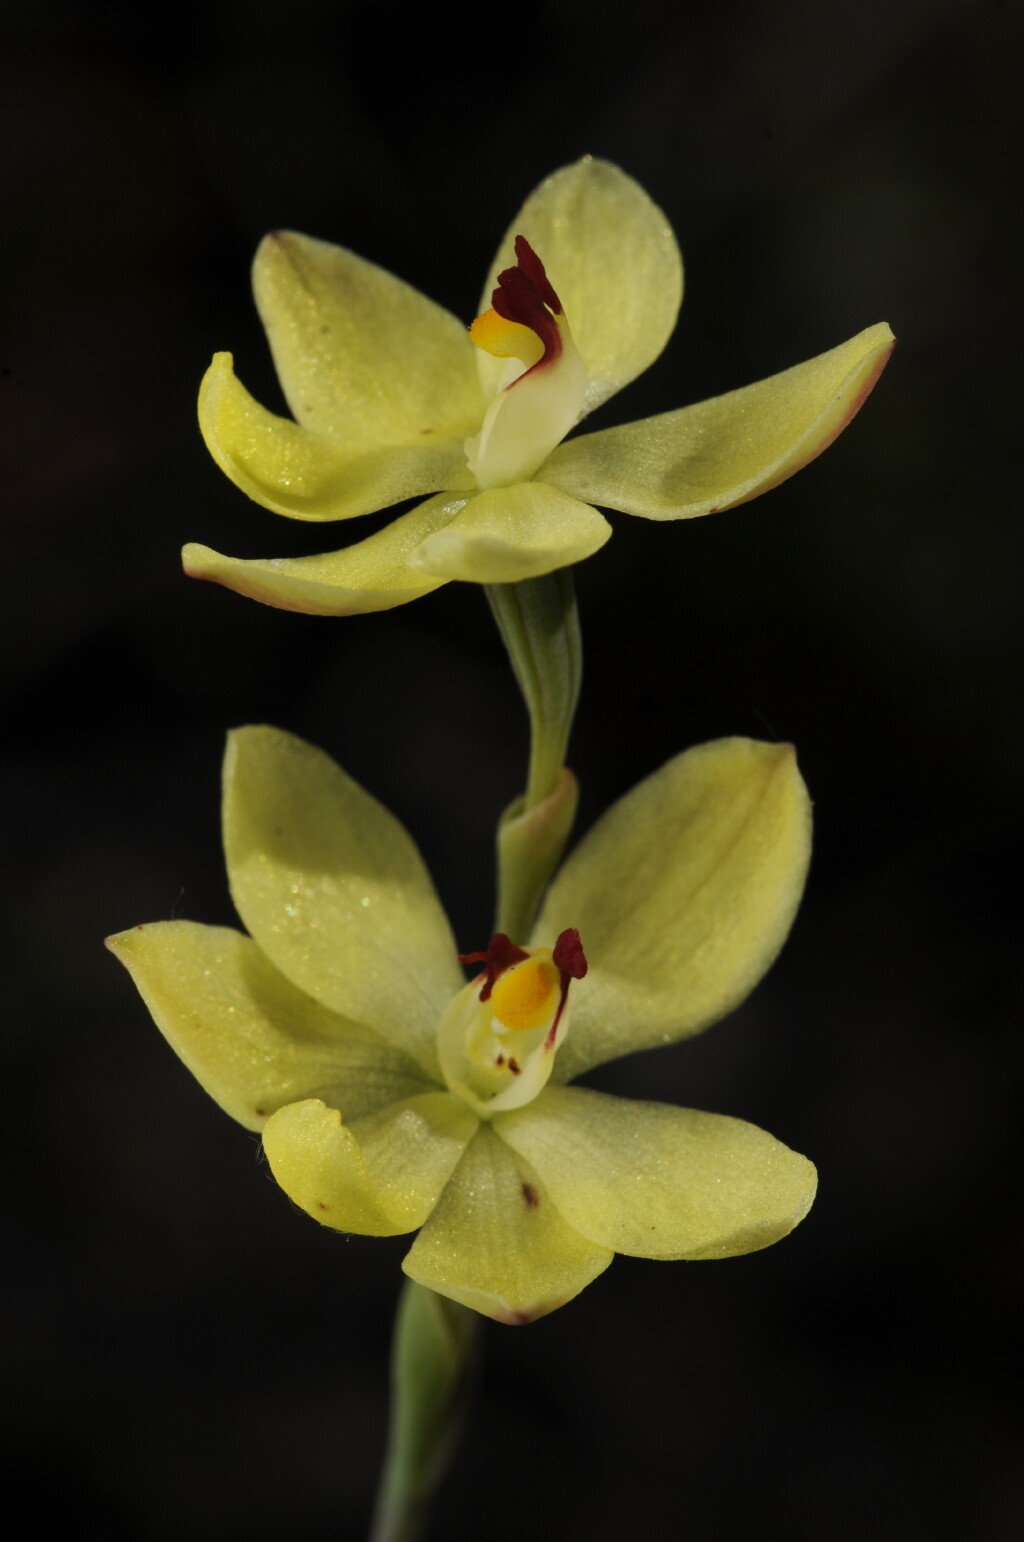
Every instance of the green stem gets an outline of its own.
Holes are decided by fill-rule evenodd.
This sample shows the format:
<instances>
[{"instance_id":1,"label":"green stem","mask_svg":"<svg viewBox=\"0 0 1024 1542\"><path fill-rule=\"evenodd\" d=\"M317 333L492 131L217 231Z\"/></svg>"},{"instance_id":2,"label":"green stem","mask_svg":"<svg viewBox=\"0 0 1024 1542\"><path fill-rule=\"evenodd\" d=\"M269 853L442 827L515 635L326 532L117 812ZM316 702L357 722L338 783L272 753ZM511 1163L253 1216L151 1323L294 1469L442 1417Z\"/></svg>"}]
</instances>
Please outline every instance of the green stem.
<instances>
[{"instance_id":1,"label":"green stem","mask_svg":"<svg viewBox=\"0 0 1024 1542\"><path fill-rule=\"evenodd\" d=\"M537 906L568 839L576 811L577 789L575 779L565 766L567 748L579 695L582 671L582 645L571 569L562 569L553 574L516 584L489 586L486 594L525 701L530 723L530 747L526 791L503 813L498 830L498 893L495 929L523 942L529 935Z\"/></svg>"},{"instance_id":2,"label":"green stem","mask_svg":"<svg viewBox=\"0 0 1024 1542\"><path fill-rule=\"evenodd\" d=\"M514 584L487 586L486 593L528 710L531 732L530 756L523 812L528 812L554 793L565 757L580 690L582 670L582 648L572 572L566 567L543 577Z\"/></svg>"},{"instance_id":3,"label":"green stem","mask_svg":"<svg viewBox=\"0 0 1024 1542\"><path fill-rule=\"evenodd\" d=\"M392 1409L387 1452L369 1542L416 1542L422 1535L428 1505L444 1473L458 1436L467 1390L476 1314L455 1302L406 1279L395 1320L392 1359Z\"/></svg>"}]
</instances>

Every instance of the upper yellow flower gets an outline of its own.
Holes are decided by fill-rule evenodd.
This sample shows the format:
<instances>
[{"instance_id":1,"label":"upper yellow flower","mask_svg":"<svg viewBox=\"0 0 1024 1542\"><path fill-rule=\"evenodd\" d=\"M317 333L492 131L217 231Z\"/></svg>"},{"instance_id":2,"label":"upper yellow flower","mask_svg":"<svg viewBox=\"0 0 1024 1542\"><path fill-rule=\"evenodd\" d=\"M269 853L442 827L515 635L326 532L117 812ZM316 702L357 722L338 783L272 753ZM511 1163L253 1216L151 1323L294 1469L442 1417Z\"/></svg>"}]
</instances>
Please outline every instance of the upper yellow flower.
<instances>
[{"instance_id":1,"label":"upper yellow flower","mask_svg":"<svg viewBox=\"0 0 1024 1542\"><path fill-rule=\"evenodd\" d=\"M610 163L587 158L548 177L528 198L500 247L484 289L483 312L471 329L393 276L344 249L289 232L267 236L256 254L254 292L293 421L262 409L234 376L231 354L217 354L200 388L199 417L204 438L218 465L253 499L273 511L301 520L341 520L425 494L434 495L372 537L339 551L307 558L245 561L191 543L183 552L186 571L282 608L333 615L384 609L418 597L453 579L499 584L536 577L590 556L607 541L611 529L593 503L658 521L692 517L743 503L781 482L821 452L851 420L879 376L894 343L888 325L878 324L824 355L747 388L677 411L562 442L577 422L643 371L660 354L674 326L682 296L682 263L671 227L640 186Z\"/></svg>"},{"instance_id":2,"label":"upper yellow flower","mask_svg":"<svg viewBox=\"0 0 1024 1542\"><path fill-rule=\"evenodd\" d=\"M467 985L451 933L419 854L401 825L320 751L277 729L249 728L232 735L224 765L224 837L232 896L249 933L179 921L140 926L110 940L172 1046L225 1111L262 1137L270 1168L291 1199L316 1219L341 1231L385 1235L420 1230L403 1266L421 1284L506 1322L526 1322L568 1301L608 1265L615 1251L656 1259L724 1257L765 1247L803 1219L816 1189L812 1164L755 1127L733 1118L609 1096L565 1083L609 1058L695 1034L738 1004L768 968L785 939L802 892L810 845L810 806L790 748L737 739L713 742L679 756L630 792L598 822L557 875L524 947L499 936L467 961L484 967Z\"/></svg>"}]
</instances>

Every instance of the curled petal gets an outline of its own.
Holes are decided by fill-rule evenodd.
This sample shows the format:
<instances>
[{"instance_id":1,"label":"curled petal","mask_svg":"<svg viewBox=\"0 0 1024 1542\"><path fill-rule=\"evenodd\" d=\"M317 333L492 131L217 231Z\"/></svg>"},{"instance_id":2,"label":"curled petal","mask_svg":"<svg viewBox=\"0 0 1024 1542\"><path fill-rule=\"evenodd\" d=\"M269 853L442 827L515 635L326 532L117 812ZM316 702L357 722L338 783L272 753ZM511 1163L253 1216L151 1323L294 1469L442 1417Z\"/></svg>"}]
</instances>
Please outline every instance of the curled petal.
<instances>
[{"instance_id":1,"label":"curled petal","mask_svg":"<svg viewBox=\"0 0 1024 1542\"><path fill-rule=\"evenodd\" d=\"M825 450L857 413L884 368L895 342L885 323L870 328L836 349L756 384L689 407L581 437L555 448L540 472L545 481L575 497L653 520L691 518L742 504L780 484Z\"/></svg>"},{"instance_id":2,"label":"curled petal","mask_svg":"<svg viewBox=\"0 0 1024 1542\"><path fill-rule=\"evenodd\" d=\"M654 1103L629 1100L579 1088L548 1087L533 1104L494 1119L495 1131L536 1169L564 1218L588 1239L617 1252L653 1259L699 1259L733 1256L764 1248L787 1234L806 1216L815 1195L816 1175L813 1165L765 1132L741 1120Z\"/></svg>"},{"instance_id":3,"label":"curled petal","mask_svg":"<svg viewBox=\"0 0 1024 1542\"><path fill-rule=\"evenodd\" d=\"M369 1026L412 1057L437 1081L436 1032L444 1007L464 983L450 930L420 855L401 824L321 751L282 730L249 726L230 735L224 763L223 828L229 880L237 910L257 943L286 977L326 1007Z\"/></svg>"},{"instance_id":4,"label":"curled petal","mask_svg":"<svg viewBox=\"0 0 1024 1542\"><path fill-rule=\"evenodd\" d=\"M365 514L426 493L474 485L466 466L463 442L423 431L416 441L362 449L273 414L258 404L234 375L231 354L216 354L199 391L199 422L207 448L224 473L253 500L276 513L304 521L339 520Z\"/></svg>"},{"instance_id":5,"label":"curled petal","mask_svg":"<svg viewBox=\"0 0 1024 1542\"><path fill-rule=\"evenodd\" d=\"M390 273L338 246L290 232L269 234L258 248L253 267L254 293L289 409L300 424L360 449L418 441L423 434L462 439L478 427L484 410L472 347L462 322Z\"/></svg>"},{"instance_id":6,"label":"curled petal","mask_svg":"<svg viewBox=\"0 0 1024 1542\"><path fill-rule=\"evenodd\" d=\"M232 929L180 921L141 925L108 939L107 946L127 968L161 1032L191 1072L222 1109L250 1130L261 1131L268 1116L284 1105L309 1097L325 1097L352 1119L372 1113L387 1104L428 1089L429 1084L417 1064L370 1029L326 1009L281 976L251 939Z\"/></svg>"},{"instance_id":7,"label":"curled petal","mask_svg":"<svg viewBox=\"0 0 1024 1542\"><path fill-rule=\"evenodd\" d=\"M469 500L443 529L427 537L409 557L414 570L441 580L459 580L488 584L517 582L546 574L579 561L601 548L611 535L611 526L598 511L537 481L490 489Z\"/></svg>"},{"instance_id":8,"label":"curled petal","mask_svg":"<svg viewBox=\"0 0 1024 1542\"><path fill-rule=\"evenodd\" d=\"M558 295L589 378L583 411L590 412L648 367L661 353L675 325L682 297L682 263L671 225L642 188L615 165L586 157L550 175L528 198L506 233L484 286L481 308L486 310L499 273L515 263L515 236L523 235L544 264L548 280ZM489 396L500 373L497 362L480 354L478 363Z\"/></svg>"},{"instance_id":9,"label":"curled petal","mask_svg":"<svg viewBox=\"0 0 1024 1542\"><path fill-rule=\"evenodd\" d=\"M769 968L787 935L801 896L810 855L811 807L791 746L728 738L700 746L675 758L620 799L589 832L554 880L534 930L532 946L550 946L564 928L576 926L585 943L591 971L574 989L572 1029L556 1061L552 1079L565 1081L610 1058L693 1035L736 1007Z\"/></svg>"},{"instance_id":10,"label":"curled petal","mask_svg":"<svg viewBox=\"0 0 1024 1542\"><path fill-rule=\"evenodd\" d=\"M612 1251L585 1239L563 1219L532 1167L485 1126L481 1126L449 1181L438 1204L403 1262L404 1271L419 1283L499 1321L515 1325L531 1322L571 1300L612 1262Z\"/></svg>"},{"instance_id":11,"label":"curled petal","mask_svg":"<svg viewBox=\"0 0 1024 1542\"><path fill-rule=\"evenodd\" d=\"M316 1099L287 1105L274 1114L263 1131L263 1145L274 1177L291 1199L316 1220L337 1230L379 1236L413 1231L431 1214L447 1181L478 1125L461 1101L444 1092L434 1091L409 1098L349 1125L343 1123L339 1111Z\"/></svg>"},{"instance_id":12,"label":"curled petal","mask_svg":"<svg viewBox=\"0 0 1024 1542\"><path fill-rule=\"evenodd\" d=\"M428 537L445 528L466 505L466 498L441 494L394 520L377 533L336 552L297 558L267 559L240 559L226 556L195 542L183 547L183 567L188 576L218 583L240 594L278 608L314 615L341 616L387 610L433 592L448 580L413 566L410 558Z\"/></svg>"}]
</instances>

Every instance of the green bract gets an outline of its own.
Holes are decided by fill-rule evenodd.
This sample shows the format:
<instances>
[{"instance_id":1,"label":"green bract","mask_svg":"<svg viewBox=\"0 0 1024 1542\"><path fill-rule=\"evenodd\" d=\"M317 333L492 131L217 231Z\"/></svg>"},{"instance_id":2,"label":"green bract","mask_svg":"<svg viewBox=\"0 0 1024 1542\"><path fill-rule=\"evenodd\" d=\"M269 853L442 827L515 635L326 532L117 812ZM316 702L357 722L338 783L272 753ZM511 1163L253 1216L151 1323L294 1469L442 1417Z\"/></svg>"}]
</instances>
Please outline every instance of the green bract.
<instances>
[{"instance_id":1,"label":"green bract","mask_svg":"<svg viewBox=\"0 0 1024 1542\"><path fill-rule=\"evenodd\" d=\"M723 1257L764 1247L788 1233L806 1214L816 1189L812 1164L740 1119L612 1097L564 1083L609 1058L695 1034L739 1003L769 967L787 934L799 901L810 851L810 806L791 748L738 739L716 741L678 756L620 800L579 845L552 883L530 939L528 968L542 981L549 951L567 928L578 928L590 968L571 982L550 1061L513 1106L456 1090L461 1072L444 1074L438 1054L440 1025L487 1016L481 976L467 986L448 925L417 849L400 824L322 752L277 729L248 727L232 735L224 763L224 838L232 896L249 933L179 921L137 927L109 940L172 1046L226 1113L262 1136L271 1170L288 1195L314 1218L341 1231L385 1235L420 1230L403 1266L416 1281L504 1322L527 1322L568 1301L608 1265L615 1251L659 1259ZM524 990L514 1006L527 1030L532 998Z\"/></svg>"},{"instance_id":2,"label":"green bract","mask_svg":"<svg viewBox=\"0 0 1024 1542\"><path fill-rule=\"evenodd\" d=\"M244 492L268 509L299 520L343 520L426 494L434 495L367 539L318 557L240 561L191 543L183 552L186 571L279 607L330 616L391 608L457 579L496 585L537 577L593 554L609 539L610 527L593 503L658 521L690 518L740 504L777 485L820 453L854 416L884 367L894 341L887 325L872 326L840 347L755 385L681 410L559 443L557 438L655 361L673 330L682 295L682 264L671 227L643 190L613 164L587 158L548 177L527 200L504 240L485 284L483 306L514 258L514 240L521 235L540 259L561 308L557 321L566 349L527 368L542 344L527 328L511 328L538 348L511 360L474 347L462 322L397 279L344 249L289 232L266 237L255 258L253 287L293 422L261 408L234 376L231 354L217 354L202 384L199 407L201 430L215 461ZM488 456L475 457L494 427ZM541 328L557 319L541 307Z\"/></svg>"}]
</instances>

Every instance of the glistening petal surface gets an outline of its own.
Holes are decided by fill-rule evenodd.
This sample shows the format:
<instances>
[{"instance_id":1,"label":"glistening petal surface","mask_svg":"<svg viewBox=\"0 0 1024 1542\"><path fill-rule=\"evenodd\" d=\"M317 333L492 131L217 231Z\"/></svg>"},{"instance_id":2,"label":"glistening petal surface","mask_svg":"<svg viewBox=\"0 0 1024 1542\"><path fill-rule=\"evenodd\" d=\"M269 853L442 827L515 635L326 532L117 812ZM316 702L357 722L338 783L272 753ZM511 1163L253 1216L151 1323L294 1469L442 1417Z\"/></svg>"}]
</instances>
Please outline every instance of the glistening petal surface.
<instances>
[{"instance_id":1,"label":"glistening petal surface","mask_svg":"<svg viewBox=\"0 0 1024 1542\"><path fill-rule=\"evenodd\" d=\"M668 1043L701 1030L739 1004L770 966L788 933L801 896L810 854L810 804L791 746L728 738L702 745L675 758L620 799L591 830L555 878L533 932L533 945L550 946L564 928L577 927L591 965L587 977L574 986L571 1030L558 1055L552 1079L564 1081L594 1065L623 1054Z\"/></svg>"},{"instance_id":2,"label":"glistening petal surface","mask_svg":"<svg viewBox=\"0 0 1024 1542\"><path fill-rule=\"evenodd\" d=\"M419 1283L499 1321L515 1324L530 1322L569 1301L609 1265L613 1251L585 1239L563 1219L532 1167L484 1125L479 1129L449 1181L438 1204L403 1262L404 1271Z\"/></svg>"},{"instance_id":3,"label":"glistening petal surface","mask_svg":"<svg viewBox=\"0 0 1024 1542\"><path fill-rule=\"evenodd\" d=\"M411 557L430 536L448 526L465 505L466 498L441 494L394 520L377 533L336 552L295 558L269 559L235 559L193 542L185 546L181 557L187 576L215 582L240 594L278 608L316 615L341 616L387 610L432 592L449 580L411 566Z\"/></svg>"},{"instance_id":4,"label":"glistening petal surface","mask_svg":"<svg viewBox=\"0 0 1024 1542\"><path fill-rule=\"evenodd\" d=\"M347 1118L358 1118L430 1087L419 1066L371 1030L326 1009L283 977L251 939L232 929L181 921L142 925L108 939L107 946L127 968L161 1032L191 1072L222 1109L250 1130L262 1130L267 1117L285 1104L309 1097L322 1097L345 1109Z\"/></svg>"},{"instance_id":5,"label":"glistening petal surface","mask_svg":"<svg viewBox=\"0 0 1024 1542\"><path fill-rule=\"evenodd\" d=\"M409 557L413 568L436 578L484 583L512 583L543 575L581 560L601 548L611 535L610 523L595 509L538 482L491 489L472 498L443 529L427 537Z\"/></svg>"},{"instance_id":6,"label":"glistening petal surface","mask_svg":"<svg viewBox=\"0 0 1024 1542\"><path fill-rule=\"evenodd\" d=\"M412 1056L431 1076L440 1080L434 1043L443 1008L464 983L450 930L418 851L400 823L321 751L273 727L248 727L230 735L224 765L224 844L232 895L240 915L256 941L282 973L324 1005L369 1026Z\"/></svg>"},{"instance_id":7,"label":"glistening petal surface","mask_svg":"<svg viewBox=\"0 0 1024 1542\"><path fill-rule=\"evenodd\" d=\"M365 514L423 494L475 485L467 469L463 441L432 434L419 436L415 442L362 450L271 413L256 402L234 374L231 354L217 353L203 381L199 399L199 423L206 445L219 467L246 495L273 512L304 521L342 520Z\"/></svg>"},{"instance_id":8,"label":"glistening petal surface","mask_svg":"<svg viewBox=\"0 0 1024 1542\"><path fill-rule=\"evenodd\" d=\"M876 382L895 344L890 330L884 323L869 328L838 348L753 385L683 409L580 437L555 448L538 475L570 495L642 517L663 521L694 517L742 504L784 481L823 451L852 420Z\"/></svg>"},{"instance_id":9,"label":"glistening petal surface","mask_svg":"<svg viewBox=\"0 0 1024 1542\"><path fill-rule=\"evenodd\" d=\"M461 440L479 426L483 411L474 350L462 322L390 273L340 247L289 231L267 236L258 249L253 267L254 293L288 405L298 424L336 438L352 451L416 442L437 435Z\"/></svg>"},{"instance_id":10,"label":"glistening petal surface","mask_svg":"<svg viewBox=\"0 0 1024 1542\"><path fill-rule=\"evenodd\" d=\"M549 1086L533 1104L495 1119L494 1130L536 1169L563 1217L583 1235L618 1252L654 1259L720 1258L755 1251L779 1240L804 1218L815 1196L816 1174L812 1164L754 1125L724 1116L610 1096L586 1089Z\"/></svg>"},{"instance_id":11,"label":"glistening petal surface","mask_svg":"<svg viewBox=\"0 0 1024 1542\"><path fill-rule=\"evenodd\" d=\"M274 1177L290 1198L316 1220L337 1230L380 1236L407 1232L419 1227L432 1212L447 1180L478 1125L464 1104L446 1092L434 1091L407 1099L347 1126L337 1109L315 1100L291 1104L279 1110L268 1122L263 1133L263 1145Z\"/></svg>"},{"instance_id":12,"label":"glistening petal surface","mask_svg":"<svg viewBox=\"0 0 1024 1542\"><path fill-rule=\"evenodd\" d=\"M559 297L589 377L584 411L590 412L649 366L661 353L675 325L682 297L682 263L671 225L642 188L615 165L588 157L547 177L528 198L506 233L484 286L481 309L486 310L499 272L515 264L514 239L522 233L542 260L549 279ZM500 362L479 354L480 372L490 390L498 377Z\"/></svg>"}]
</instances>

